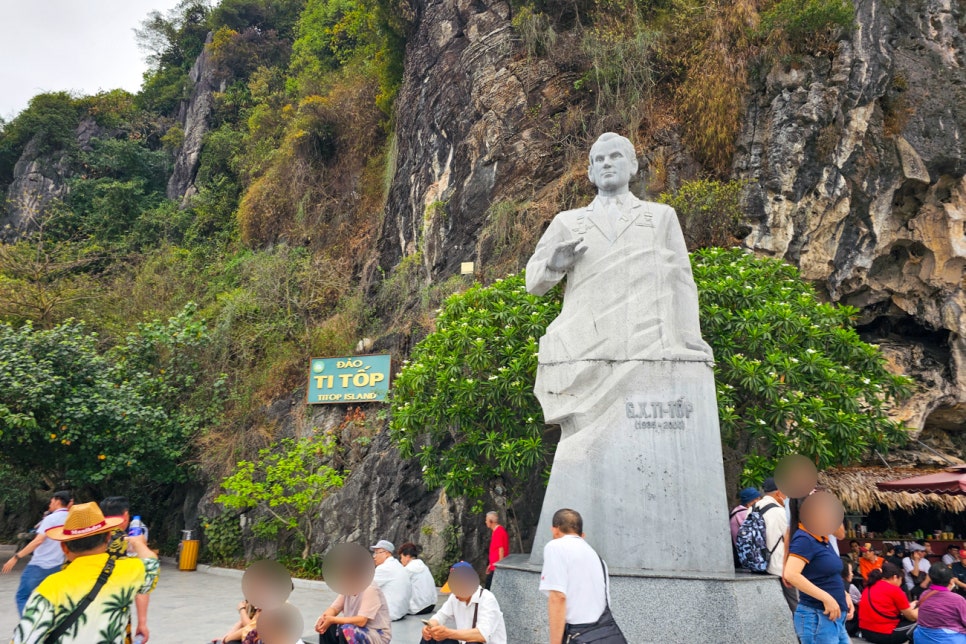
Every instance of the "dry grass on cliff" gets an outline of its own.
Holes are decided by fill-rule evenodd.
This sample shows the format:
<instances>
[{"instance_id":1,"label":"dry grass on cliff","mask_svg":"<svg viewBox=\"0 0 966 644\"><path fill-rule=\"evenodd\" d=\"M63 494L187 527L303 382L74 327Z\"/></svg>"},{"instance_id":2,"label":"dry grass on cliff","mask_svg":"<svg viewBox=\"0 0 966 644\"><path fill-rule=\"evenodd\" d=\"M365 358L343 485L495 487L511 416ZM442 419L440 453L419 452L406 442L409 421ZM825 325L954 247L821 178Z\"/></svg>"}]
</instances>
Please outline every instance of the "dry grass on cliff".
<instances>
[{"instance_id":1,"label":"dry grass on cliff","mask_svg":"<svg viewBox=\"0 0 966 644\"><path fill-rule=\"evenodd\" d=\"M378 89L373 81L361 75L348 75L331 87L325 96L307 96L296 106L287 106L281 110L283 134L277 148L269 153L260 174L254 178L241 200L238 215L243 241L252 247L270 244L280 239L322 247L340 246L359 236L361 230L355 224L364 219L363 229L371 233L369 217L361 218L359 208L377 212L381 195L384 135L380 126L382 115L374 103Z\"/></svg>"},{"instance_id":2,"label":"dry grass on cliff","mask_svg":"<svg viewBox=\"0 0 966 644\"><path fill-rule=\"evenodd\" d=\"M677 90L678 112L685 142L703 164L719 176L725 176L730 170L734 147L744 110L744 97L747 90L747 65L752 53L750 35L758 22L757 2L753 0L738 0L734 2L713 2L690 24L680 23L679 28L683 32L681 41L694 43L678 54L686 65L685 78Z\"/></svg>"}]
</instances>

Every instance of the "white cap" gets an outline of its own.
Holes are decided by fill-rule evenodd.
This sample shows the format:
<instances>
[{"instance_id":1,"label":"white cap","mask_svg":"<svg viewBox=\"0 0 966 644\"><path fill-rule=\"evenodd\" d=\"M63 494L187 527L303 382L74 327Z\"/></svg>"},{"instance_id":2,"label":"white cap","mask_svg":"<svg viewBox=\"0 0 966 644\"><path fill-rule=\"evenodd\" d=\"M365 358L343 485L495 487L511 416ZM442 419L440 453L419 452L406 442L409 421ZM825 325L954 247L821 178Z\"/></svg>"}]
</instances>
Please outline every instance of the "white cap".
<instances>
[{"instance_id":1,"label":"white cap","mask_svg":"<svg viewBox=\"0 0 966 644\"><path fill-rule=\"evenodd\" d=\"M395 547L392 543L387 540L379 540L374 546L370 546L370 550L374 550L381 549L385 550L391 553L395 553Z\"/></svg>"}]
</instances>

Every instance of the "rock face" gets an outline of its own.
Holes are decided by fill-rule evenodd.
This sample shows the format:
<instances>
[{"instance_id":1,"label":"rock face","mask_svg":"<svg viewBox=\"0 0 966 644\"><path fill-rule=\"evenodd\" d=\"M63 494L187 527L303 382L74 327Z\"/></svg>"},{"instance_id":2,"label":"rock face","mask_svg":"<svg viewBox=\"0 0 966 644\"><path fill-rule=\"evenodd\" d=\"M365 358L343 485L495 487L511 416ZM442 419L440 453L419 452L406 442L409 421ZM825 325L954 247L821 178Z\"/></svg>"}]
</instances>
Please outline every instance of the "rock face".
<instances>
[{"instance_id":1,"label":"rock face","mask_svg":"<svg viewBox=\"0 0 966 644\"><path fill-rule=\"evenodd\" d=\"M753 230L745 242L754 251L781 257L800 265L803 276L824 286L830 299L861 308L861 328L869 340L886 342L890 353L923 387L900 414L914 427L933 426L962 430L966 425L966 298L966 181L966 78L962 4L946 0L918 0L906 3L860 0L856 3L858 28L831 59L818 57L773 66L753 93L735 162L736 176L754 181L745 202Z\"/></svg>"},{"instance_id":2,"label":"rock face","mask_svg":"<svg viewBox=\"0 0 966 644\"><path fill-rule=\"evenodd\" d=\"M42 151L39 135L29 141L14 168L13 179L7 189L5 210L0 210L0 242L13 242L34 231L41 225L47 213L48 206L55 200L62 199L68 194L67 182L74 172L66 153L62 151L50 153ZM75 131L75 139L79 150L89 150L91 139L105 136L105 131L90 118L80 121Z\"/></svg>"},{"instance_id":3,"label":"rock face","mask_svg":"<svg viewBox=\"0 0 966 644\"><path fill-rule=\"evenodd\" d=\"M181 200L184 205L196 191L194 183L198 168L203 140L209 128L208 120L214 104L214 91L223 91L215 77L215 67L212 63L208 45L212 42L212 34L208 33L204 47L189 73L192 89L190 98L182 103L179 115L179 121L184 131L184 139L175 157L174 167L167 186L167 198L175 200Z\"/></svg>"},{"instance_id":4,"label":"rock face","mask_svg":"<svg viewBox=\"0 0 966 644\"><path fill-rule=\"evenodd\" d=\"M561 174L561 168L555 166L552 139L541 133L540 123L566 108L567 90L574 80L547 61L521 59L511 30L509 5L501 0L417 0L415 30L407 48L405 79L397 101L396 142L396 167L379 244L380 264L388 271L402 258L421 250L429 278L455 274L461 262L474 260L476 240L489 208L495 201L533 195L534 189ZM539 102L539 116L528 112L528 106Z\"/></svg>"}]
</instances>

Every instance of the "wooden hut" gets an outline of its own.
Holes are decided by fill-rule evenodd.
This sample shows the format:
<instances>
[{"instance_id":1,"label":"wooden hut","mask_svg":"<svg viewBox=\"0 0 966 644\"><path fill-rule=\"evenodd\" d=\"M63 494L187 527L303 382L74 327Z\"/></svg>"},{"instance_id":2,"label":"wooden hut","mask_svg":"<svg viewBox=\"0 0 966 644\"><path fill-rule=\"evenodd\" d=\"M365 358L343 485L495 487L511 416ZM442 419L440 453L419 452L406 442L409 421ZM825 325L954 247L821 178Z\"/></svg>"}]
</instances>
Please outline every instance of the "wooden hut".
<instances>
[{"instance_id":1,"label":"wooden hut","mask_svg":"<svg viewBox=\"0 0 966 644\"><path fill-rule=\"evenodd\" d=\"M877 487L876 483L945 471L941 468L929 469L906 467L843 467L829 469L819 473L819 484L839 498L845 507L847 515L861 515L863 524L871 531L879 535L887 531L891 535L909 535L920 529L926 535L951 529L954 534L966 535L966 496L925 493L882 491Z\"/></svg>"}]
</instances>

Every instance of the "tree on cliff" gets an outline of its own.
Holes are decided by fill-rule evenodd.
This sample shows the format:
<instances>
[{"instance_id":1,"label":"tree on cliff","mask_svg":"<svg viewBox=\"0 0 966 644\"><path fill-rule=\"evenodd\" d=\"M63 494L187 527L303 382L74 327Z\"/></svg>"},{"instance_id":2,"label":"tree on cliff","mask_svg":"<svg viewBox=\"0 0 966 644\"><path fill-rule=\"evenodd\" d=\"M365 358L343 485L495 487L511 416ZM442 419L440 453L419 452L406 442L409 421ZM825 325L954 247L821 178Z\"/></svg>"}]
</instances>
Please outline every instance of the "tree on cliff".
<instances>
[{"instance_id":1,"label":"tree on cliff","mask_svg":"<svg viewBox=\"0 0 966 644\"><path fill-rule=\"evenodd\" d=\"M806 454L822 467L851 463L905 441L905 429L887 417L888 403L908 393L908 379L889 373L879 349L862 341L851 325L857 309L819 302L812 288L800 278L797 268L774 259L756 258L739 250L708 249L693 253L692 264L699 291L703 334L714 350L719 413L724 446L743 459L742 482L759 483L779 457L792 453ZM449 298L437 319L437 328L416 347L395 382L390 430L402 454L419 459L427 486L442 486L450 494L478 498L498 480L516 482L550 461L541 411L532 391L536 371L538 339L560 310L559 290L543 298L526 294L523 272L489 286L477 286Z\"/></svg>"}]
</instances>

